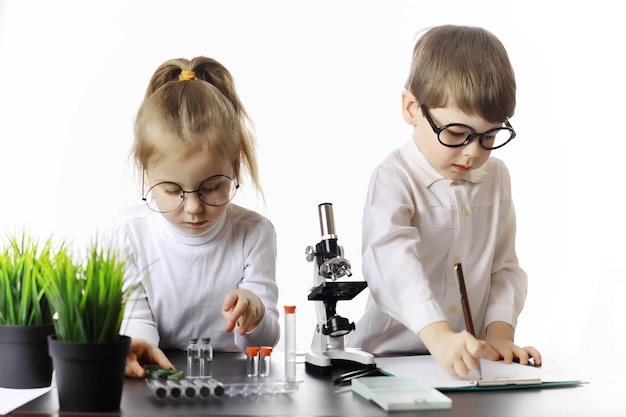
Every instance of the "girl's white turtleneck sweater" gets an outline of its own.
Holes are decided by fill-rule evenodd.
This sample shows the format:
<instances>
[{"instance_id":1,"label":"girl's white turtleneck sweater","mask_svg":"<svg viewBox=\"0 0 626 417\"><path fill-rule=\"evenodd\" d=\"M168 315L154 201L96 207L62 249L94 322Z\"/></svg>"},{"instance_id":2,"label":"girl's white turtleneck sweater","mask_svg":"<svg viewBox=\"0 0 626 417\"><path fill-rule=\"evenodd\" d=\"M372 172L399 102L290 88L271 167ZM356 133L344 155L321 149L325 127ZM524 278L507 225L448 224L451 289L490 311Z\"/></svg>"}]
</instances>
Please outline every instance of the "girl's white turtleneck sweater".
<instances>
[{"instance_id":1,"label":"girl's white turtleneck sweater","mask_svg":"<svg viewBox=\"0 0 626 417\"><path fill-rule=\"evenodd\" d=\"M121 246L122 254L129 257L127 265L127 281L142 282L127 304L121 333L134 338L141 338L163 349L185 349L191 337L209 337L216 351L245 351L246 346L275 346L279 338L278 288L275 280L277 252L275 229L269 220L260 214L231 203L218 223L203 235L188 235L177 229L160 214L151 211L145 205L127 209L115 218L112 237ZM242 336L236 331L226 332L221 310L225 295L236 288L245 288L259 295L265 306L265 316L252 332Z\"/></svg>"}]
</instances>

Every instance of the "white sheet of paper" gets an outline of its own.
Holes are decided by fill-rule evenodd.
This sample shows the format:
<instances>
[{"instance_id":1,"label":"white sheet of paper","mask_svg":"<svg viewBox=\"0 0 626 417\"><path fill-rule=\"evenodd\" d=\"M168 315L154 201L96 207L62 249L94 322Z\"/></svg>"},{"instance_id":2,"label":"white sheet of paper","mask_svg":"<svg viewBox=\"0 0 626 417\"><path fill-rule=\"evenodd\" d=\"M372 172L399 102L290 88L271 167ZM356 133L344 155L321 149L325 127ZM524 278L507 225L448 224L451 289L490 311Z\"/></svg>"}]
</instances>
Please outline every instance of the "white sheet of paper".
<instances>
[{"instance_id":1,"label":"white sheet of paper","mask_svg":"<svg viewBox=\"0 0 626 417\"><path fill-rule=\"evenodd\" d=\"M376 357L377 366L390 374L397 376L421 378L430 386L437 388L461 388L476 385L477 373L472 371L467 377L454 378L441 369L430 355L419 355L415 356ZM520 380L537 379L543 383L552 382L560 382L575 381L578 380L553 373L541 367L536 367L514 363L506 364L501 361L497 362L483 359L481 363L483 375L483 380Z\"/></svg>"},{"instance_id":2,"label":"white sheet of paper","mask_svg":"<svg viewBox=\"0 0 626 417\"><path fill-rule=\"evenodd\" d=\"M52 385L48 387L29 389L20 389L0 388L0 415L6 415L25 404L43 395L52 389Z\"/></svg>"}]
</instances>

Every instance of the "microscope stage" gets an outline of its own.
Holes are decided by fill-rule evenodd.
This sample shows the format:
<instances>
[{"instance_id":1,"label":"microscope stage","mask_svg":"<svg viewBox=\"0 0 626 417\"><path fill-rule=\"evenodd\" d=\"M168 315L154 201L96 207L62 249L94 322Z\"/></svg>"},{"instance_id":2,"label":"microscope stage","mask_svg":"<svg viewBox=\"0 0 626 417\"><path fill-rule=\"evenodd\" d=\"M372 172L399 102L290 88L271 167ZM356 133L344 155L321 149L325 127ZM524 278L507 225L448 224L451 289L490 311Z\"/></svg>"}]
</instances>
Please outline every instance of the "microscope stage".
<instances>
[{"instance_id":1,"label":"microscope stage","mask_svg":"<svg viewBox=\"0 0 626 417\"><path fill-rule=\"evenodd\" d=\"M349 300L353 298L367 287L367 283L364 281L354 281L350 282L342 281L328 281L321 284L308 295L308 300L315 301L338 300Z\"/></svg>"}]
</instances>

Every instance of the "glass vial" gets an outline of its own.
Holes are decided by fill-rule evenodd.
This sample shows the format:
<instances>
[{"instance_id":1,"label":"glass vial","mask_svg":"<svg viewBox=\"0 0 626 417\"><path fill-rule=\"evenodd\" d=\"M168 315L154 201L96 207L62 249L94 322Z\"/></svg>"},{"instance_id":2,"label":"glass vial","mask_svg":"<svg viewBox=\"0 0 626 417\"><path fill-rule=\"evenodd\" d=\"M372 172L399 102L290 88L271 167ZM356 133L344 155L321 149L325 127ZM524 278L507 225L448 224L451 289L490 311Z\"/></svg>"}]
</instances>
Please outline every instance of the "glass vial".
<instances>
[{"instance_id":1,"label":"glass vial","mask_svg":"<svg viewBox=\"0 0 626 417\"><path fill-rule=\"evenodd\" d=\"M260 348L253 346L248 346L246 349L246 357L247 355L246 363L247 377L255 377L258 375L258 371L257 360Z\"/></svg>"},{"instance_id":2,"label":"glass vial","mask_svg":"<svg viewBox=\"0 0 626 417\"><path fill-rule=\"evenodd\" d=\"M270 375L271 355L272 351L272 347L266 346L261 346L260 349L260 353L258 365L258 375L261 377L266 377Z\"/></svg>"},{"instance_id":3,"label":"glass vial","mask_svg":"<svg viewBox=\"0 0 626 417\"><path fill-rule=\"evenodd\" d=\"M200 360L199 353L198 338L190 338L189 343L187 349L187 369L186 378L198 378L200 375Z\"/></svg>"},{"instance_id":4,"label":"glass vial","mask_svg":"<svg viewBox=\"0 0 626 417\"><path fill-rule=\"evenodd\" d=\"M210 343L211 339L208 337L203 337L201 341L200 350L200 368L199 373L201 378L211 378L213 374L212 372L213 358L213 348Z\"/></svg>"},{"instance_id":5,"label":"glass vial","mask_svg":"<svg viewBox=\"0 0 626 417\"><path fill-rule=\"evenodd\" d=\"M295 312L296 306L292 306L284 305L284 326L285 348L285 377L286 381L295 381L296 375L296 355Z\"/></svg>"}]
</instances>

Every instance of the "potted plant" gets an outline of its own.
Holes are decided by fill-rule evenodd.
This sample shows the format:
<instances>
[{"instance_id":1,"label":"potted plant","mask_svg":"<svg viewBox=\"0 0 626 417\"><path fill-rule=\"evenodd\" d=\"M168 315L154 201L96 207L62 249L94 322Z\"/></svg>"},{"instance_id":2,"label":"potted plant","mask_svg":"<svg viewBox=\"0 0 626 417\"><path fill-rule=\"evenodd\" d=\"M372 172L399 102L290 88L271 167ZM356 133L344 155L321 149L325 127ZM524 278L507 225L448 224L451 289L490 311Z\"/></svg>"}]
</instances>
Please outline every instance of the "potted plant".
<instances>
[{"instance_id":1,"label":"potted plant","mask_svg":"<svg viewBox=\"0 0 626 417\"><path fill-rule=\"evenodd\" d=\"M121 323L128 296L133 289L124 285L124 263L115 251L105 248L96 241L90 247L84 260L78 261L67 252L57 253L42 275L45 282L44 289L52 308L56 313L55 327L56 333L48 338L48 348L53 361L60 407L61 411L94 412L110 412L119 410L124 380L125 361L130 349L130 337L120 334Z\"/></svg>"},{"instance_id":2,"label":"potted plant","mask_svg":"<svg viewBox=\"0 0 626 417\"><path fill-rule=\"evenodd\" d=\"M47 337L54 333L53 318L48 302L40 285L39 276L44 264L50 264L52 241L49 239L42 245L28 233L23 232L19 234L9 235L5 245L0 253L0 355L2 362L0 369L0 386L7 388L38 388L50 385L53 371L52 362L48 354Z\"/></svg>"}]
</instances>

